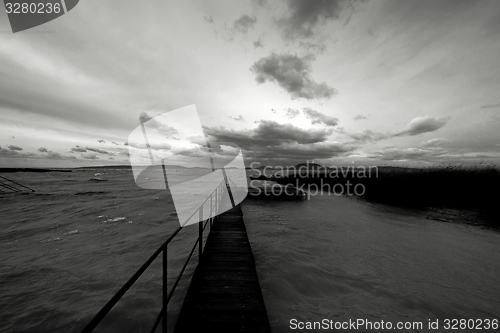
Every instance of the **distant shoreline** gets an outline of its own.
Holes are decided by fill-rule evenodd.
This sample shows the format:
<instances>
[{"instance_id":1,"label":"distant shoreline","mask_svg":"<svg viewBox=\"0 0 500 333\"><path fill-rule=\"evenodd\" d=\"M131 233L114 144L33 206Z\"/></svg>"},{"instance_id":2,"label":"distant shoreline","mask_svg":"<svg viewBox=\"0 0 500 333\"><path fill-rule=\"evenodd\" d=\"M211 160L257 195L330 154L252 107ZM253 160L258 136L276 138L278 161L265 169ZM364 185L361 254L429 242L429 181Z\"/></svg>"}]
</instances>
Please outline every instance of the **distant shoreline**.
<instances>
[{"instance_id":1,"label":"distant shoreline","mask_svg":"<svg viewBox=\"0 0 500 333\"><path fill-rule=\"evenodd\" d=\"M37 173L50 172L72 172L72 170L68 168L63 168L59 169L55 168L51 169L45 168L0 168L0 173L5 173L26 172L33 172Z\"/></svg>"}]
</instances>

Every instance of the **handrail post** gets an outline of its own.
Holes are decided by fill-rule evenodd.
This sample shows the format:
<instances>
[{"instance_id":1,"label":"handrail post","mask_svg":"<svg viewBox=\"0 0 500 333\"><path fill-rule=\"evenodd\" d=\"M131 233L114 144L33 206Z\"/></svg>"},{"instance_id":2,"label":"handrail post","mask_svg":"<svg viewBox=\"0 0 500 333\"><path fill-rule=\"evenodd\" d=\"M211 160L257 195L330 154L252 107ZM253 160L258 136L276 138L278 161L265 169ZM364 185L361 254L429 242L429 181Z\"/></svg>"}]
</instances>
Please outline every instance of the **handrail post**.
<instances>
[{"instance_id":1,"label":"handrail post","mask_svg":"<svg viewBox=\"0 0 500 333\"><path fill-rule=\"evenodd\" d=\"M167 315L168 299L167 301L168 295L168 282L167 284L168 279L167 272L168 264L167 259L168 255L167 250L168 246L165 246L163 250L163 270L162 274L163 280L163 290L162 301L163 305L162 309L163 313L162 332L163 333L167 333Z\"/></svg>"},{"instance_id":2,"label":"handrail post","mask_svg":"<svg viewBox=\"0 0 500 333\"><path fill-rule=\"evenodd\" d=\"M215 191L215 199L216 197L215 204L215 214L219 213L218 212L218 200L219 202L218 195L218 187L220 186L218 186Z\"/></svg>"},{"instance_id":3,"label":"handrail post","mask_svg":"<svg viewBox=\"0 0 500 333\"><path fill-rule=\"evenodd\" d=\"M201 205L199 211L199 253L199 263L200 263L202 259L203 245L203 205Z\"/></svg>"},{"instance_id":4,"label":"handrail post","mask_svg":"<svg viewBox=\"0 0 500 333\"><path fill-rule=\"evenodd\" d=\"M211 194L210 199L210 228L212 228L213 222L213 216L212 218L213 210L213 198Z\"/></svg>"}]
</instances>

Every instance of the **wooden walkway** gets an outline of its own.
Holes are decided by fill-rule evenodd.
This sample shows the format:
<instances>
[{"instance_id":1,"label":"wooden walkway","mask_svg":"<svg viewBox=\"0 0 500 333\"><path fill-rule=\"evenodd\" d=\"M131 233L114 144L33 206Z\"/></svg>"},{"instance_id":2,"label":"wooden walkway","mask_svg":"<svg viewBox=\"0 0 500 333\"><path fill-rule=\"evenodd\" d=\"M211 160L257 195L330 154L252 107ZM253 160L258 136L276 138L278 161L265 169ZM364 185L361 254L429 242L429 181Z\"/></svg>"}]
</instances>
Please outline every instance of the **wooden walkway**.
<instances>
[{"instance_id":1,"label":"wooden walkway","mask_svg":"<svg viewBox=\"0 0 500 333\"><path fill-rule=\"evenodd\" d=\"M200 332L271 332L266 310L255 267L255 263L243 219L243 215L240 207L236 206L235 208L218 216L207 239L202 259L195 272L189 288L175 328L175 333Z\"/></svg>"}]
</instances>

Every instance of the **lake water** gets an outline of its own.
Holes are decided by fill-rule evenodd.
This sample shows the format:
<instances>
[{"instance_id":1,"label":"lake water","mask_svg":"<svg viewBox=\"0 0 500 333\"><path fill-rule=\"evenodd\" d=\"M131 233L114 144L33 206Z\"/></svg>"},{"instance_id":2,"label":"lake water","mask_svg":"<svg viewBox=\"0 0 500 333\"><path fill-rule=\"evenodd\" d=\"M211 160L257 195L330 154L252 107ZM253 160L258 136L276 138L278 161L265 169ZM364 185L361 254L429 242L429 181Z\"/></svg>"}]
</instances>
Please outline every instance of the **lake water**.
<instances>
[{"instance_id":1,"label":"lake water","mask_svg":"<svg viewBox=\"0 0 500 333\"><path fill-rule=\"evenodd\" d=\"M249 198L242 203L245 219L273 332L289 332L289 320L315 321L323 319L344 320L361 318L401 321L455 318L497 318L500 305L500 234L472 227L427 220L413 212L338 196L315 196L309 201L283 201ZM82 169L67 173L15 173L3 175L35 189L35 193L0 194L0 282L0 332L78 332L179 225L171 197L166 190L148 190L137 187L129 170ZM106 318L95 332L148 332L161 307L161 255ZM169 286L171 286L197 236L198 228L188 225L168 247ZM169 307L169 329L172 330L196 262L196 255ZM108 180L101 182L88 180L96 177Z\"/></svg>"}]
</instances>

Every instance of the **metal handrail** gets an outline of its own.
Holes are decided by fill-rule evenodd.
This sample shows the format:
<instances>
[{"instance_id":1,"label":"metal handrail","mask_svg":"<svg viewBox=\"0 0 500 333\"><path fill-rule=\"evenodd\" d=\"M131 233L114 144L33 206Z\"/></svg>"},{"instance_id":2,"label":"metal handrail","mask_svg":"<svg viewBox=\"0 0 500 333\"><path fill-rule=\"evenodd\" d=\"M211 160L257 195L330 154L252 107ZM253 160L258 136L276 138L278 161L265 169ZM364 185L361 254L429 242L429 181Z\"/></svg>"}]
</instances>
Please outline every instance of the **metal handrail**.
<instances>
[{"instance_id":1,"label":"metal handrail","mask_svg":"<svg viewBox=\"0 0 500 333\"><path fill-rule=\"evenodd\" d=\"M182 268L170 292L167 297L167 304L168 304L173 295L174 292L177 286L180 281L185 270L195 250L199 243L197 242L196 242L191 250L189 255ZM155 332L163 316L164 312L164 308L162 307L154 324L150 332L153 333ZM203 232L206 227L209 221L207 220L204 225L203 228Z\"/></svg>"},{"instance_id":2,"label":"metal handrail","mask_svg":"<svg viewBox=\"0 0 500 333\"><path fill-rule=\"evenodd\" d=\"M16 192L18 192L22 191L22 190L11 185L0 181L0 186L2 186L12 190ZM0 176L0 178L1 178L17 185L27 189L33 192L35 192L35 190L16 182L10 179Z\"/></svg>"},{"instance_id":3,"label":"metal handrail","mask_svg":"<svg viewBox=\"0 0 500 333\"><path fill-rule=\"evenodd\" d=\"M167 246L177 235L194 215L199 212L199 235L185 263L177 277L172 289L168 295L164 292L163 306L155 322L151 332L155 332L165 312L164 310L168 304L197 246L199 249L199 262L201 261L203 246L203 232L209 221L211 227L216 216L212 214L220 209L220 201L223 195L224 183L227 184L225 177L219 184L203 202L190 216L181 227L175 230L173 234L167 239L117 292L101 309L85 327L80 333L89 333L93 331L102 320L117 303L157 257L163 252L163 287L166 291L167 283ZM210 211L209 216L205 221L203 218L203 207L210 198ZM164 319L163 332L166 332L166 324Z\"/></svg>"}]
</instances>

